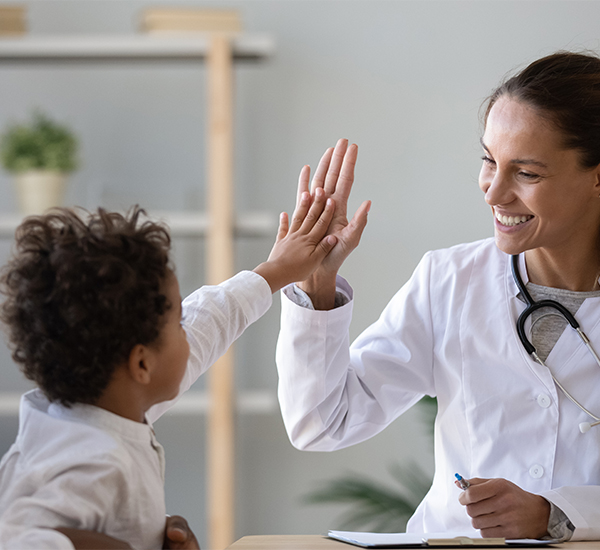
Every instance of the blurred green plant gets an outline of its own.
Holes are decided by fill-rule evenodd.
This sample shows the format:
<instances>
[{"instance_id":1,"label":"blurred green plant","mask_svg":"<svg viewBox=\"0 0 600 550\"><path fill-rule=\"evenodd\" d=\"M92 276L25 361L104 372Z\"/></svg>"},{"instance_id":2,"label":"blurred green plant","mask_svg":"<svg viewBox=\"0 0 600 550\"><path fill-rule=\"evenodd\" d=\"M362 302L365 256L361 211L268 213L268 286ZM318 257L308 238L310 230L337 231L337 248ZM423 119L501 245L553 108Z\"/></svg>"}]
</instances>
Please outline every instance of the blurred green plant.
<instances>
[{"instance_id":1,"label":"blurred green plant","mask_svg":"<svg viewBox=\"0 0 600 550\"><path fill-rule=\"evenodd\" d=\"M398 487L388 487L361 474L349 473L325 483L323 487L304 495L303 500L306 504L346 504L350 507L336 522L341 530L362 530L376 532L404 532L408 520L431 486L431 476L424 472L420 467L413 463L404 466L396 463L388 468ZM436 399L426 396L419 403L422 410L423 418L432 435L437 405Z\"/></svg>"},{"instance_id":2,"label":"blurred green plant","mask_svg":"<svg viewBox=\"0 0 600 550\"><path fill-rule=\"evenodd\" d=\"M78 143L76 138L69 128L53 121L41 112L36 111L30 124L14 124L10 126L0 139L0 160L5 169L14 173L19 173L31 170L46 170L67 173L77 169L77 155Z\"/></svg>"}]
</instances>

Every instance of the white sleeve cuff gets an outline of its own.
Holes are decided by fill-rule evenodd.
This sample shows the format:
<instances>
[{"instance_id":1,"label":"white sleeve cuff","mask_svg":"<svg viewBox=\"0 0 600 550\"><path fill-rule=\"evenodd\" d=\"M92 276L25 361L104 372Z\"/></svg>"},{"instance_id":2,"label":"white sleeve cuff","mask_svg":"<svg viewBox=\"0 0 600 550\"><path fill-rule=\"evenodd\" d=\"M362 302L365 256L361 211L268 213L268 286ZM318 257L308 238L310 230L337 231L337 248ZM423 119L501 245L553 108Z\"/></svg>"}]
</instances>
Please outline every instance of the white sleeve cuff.
<instances>
[{"instance_id":1,"label":"white sleeve cuff","mask_svg":"<svg viewBox=\"0 0 600 550\"><path fill-rule=\"evenodd\" d=\"M295 284L291 284L284 288L283 291L288 298L295 304L306 309L315 310L313 303L308 294L301 289ZM338 275L336 283L336 291L334 309L345 305L351 301L353 292L347 281L342 277Z\"/></svg>"}]
</instances>

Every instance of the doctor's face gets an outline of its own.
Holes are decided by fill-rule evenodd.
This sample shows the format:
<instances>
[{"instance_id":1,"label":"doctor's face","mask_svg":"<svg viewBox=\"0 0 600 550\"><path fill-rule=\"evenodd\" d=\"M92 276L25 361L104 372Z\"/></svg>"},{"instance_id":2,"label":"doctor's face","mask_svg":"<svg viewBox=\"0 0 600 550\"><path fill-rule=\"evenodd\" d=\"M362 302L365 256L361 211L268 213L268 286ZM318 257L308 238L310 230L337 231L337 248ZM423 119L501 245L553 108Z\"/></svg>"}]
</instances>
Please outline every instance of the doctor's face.
<instances>
[{"instance_id":1,"label":"doctor's face","mask_svg":"<svg viewBox=\"0 0 600 550\"><path fill-rule=\"evenodd\" d=\"M505 253L514 254L540 247L563 252L598 238L600 223L600 199L599 168L581 169L578 150L563 148L560 132L533 108L522 102L503 96L497 100L490 111L482 141L484 151L483 162L479 177L479 186L485 194L485 200L491 206L494 216L496 245Z\"/></svg>"}]
</instances>

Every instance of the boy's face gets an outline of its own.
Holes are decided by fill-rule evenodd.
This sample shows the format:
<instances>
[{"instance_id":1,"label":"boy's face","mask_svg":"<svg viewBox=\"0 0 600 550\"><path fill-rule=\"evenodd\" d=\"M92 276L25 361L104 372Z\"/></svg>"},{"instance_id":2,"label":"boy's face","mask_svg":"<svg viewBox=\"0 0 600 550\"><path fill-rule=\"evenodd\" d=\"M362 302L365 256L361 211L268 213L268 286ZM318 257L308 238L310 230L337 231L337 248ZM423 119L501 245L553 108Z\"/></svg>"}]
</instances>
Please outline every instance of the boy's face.
<instances>
[{"instance_id":1,"label":"boy's face","mask_svg":"<svg viewBox=\"0 0 600 550\"><path fill-rule=\"evenodd\" d=\"M181 321L182 312L180 291L178 281L174 274L170 272L164 284L164 290L170 307L164 315L165 323L161 329L159 337L155 343L151 346L156 354L156 360L157 368L153 376L152 383L155 389L153 402L157 403L172 399L177 395L181 381L186 369L189 352L189 345Z\"/></svg>"}]
</instances>

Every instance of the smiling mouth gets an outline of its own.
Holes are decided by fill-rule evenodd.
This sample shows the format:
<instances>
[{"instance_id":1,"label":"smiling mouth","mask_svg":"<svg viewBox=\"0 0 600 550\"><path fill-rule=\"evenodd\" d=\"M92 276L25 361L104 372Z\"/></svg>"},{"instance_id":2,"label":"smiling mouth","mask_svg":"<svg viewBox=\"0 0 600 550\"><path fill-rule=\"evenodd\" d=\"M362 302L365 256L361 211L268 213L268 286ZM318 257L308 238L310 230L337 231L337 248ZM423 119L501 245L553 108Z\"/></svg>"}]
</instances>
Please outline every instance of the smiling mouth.
<instances>
[{"instance_id":1,"label":"smiling mouth","mask_svg":"<svg viewBox=\"0 0 600 550\"><path fill-rule=\"evenodd\" d=\"M498 213L495 213L495 216L499 223L505 226L509 227L518 225L526 222L533 218L533 215L512 216L508 216L502 215Z\"/></svg>"}]
</instances>

